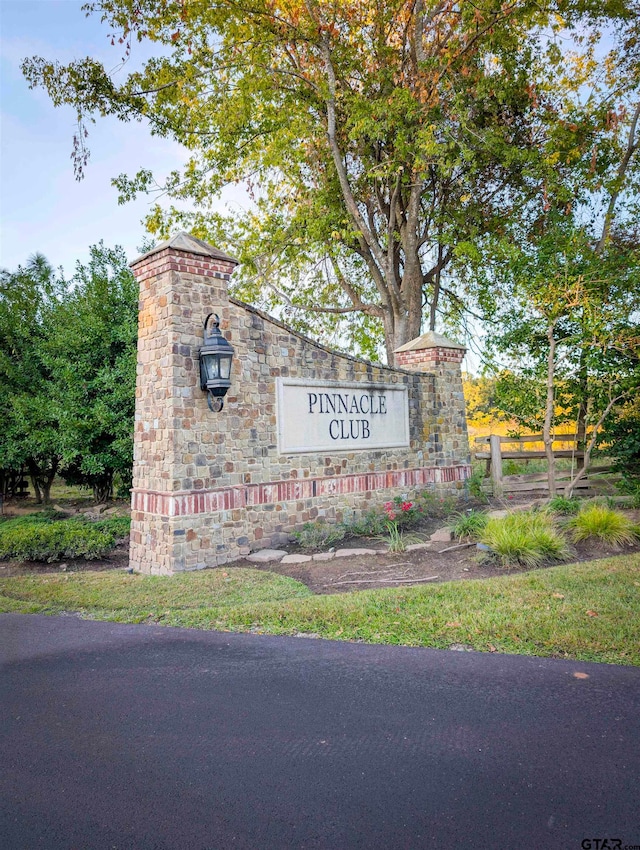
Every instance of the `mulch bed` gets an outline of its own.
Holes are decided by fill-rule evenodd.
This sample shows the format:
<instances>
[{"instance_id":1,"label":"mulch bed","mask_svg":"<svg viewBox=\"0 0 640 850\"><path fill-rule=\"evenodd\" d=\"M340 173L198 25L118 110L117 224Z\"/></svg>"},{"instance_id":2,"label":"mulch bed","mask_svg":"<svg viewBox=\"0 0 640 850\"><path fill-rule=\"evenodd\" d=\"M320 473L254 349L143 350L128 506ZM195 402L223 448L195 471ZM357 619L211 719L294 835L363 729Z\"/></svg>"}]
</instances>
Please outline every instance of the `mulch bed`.
<instances>
[{"instance_id":1,"label":"mulch bed","mask_svg":"<svg viewBox=\"0 0 640 850\"><path fill-rule=\"evenodd\" d=\"M261 564L243 559L224 565L224 569L249 568L270 571L297 579L319 594L342 593L374 588L433 584L443 582L486 578L528 571L523 567L505 568L487 561L481 562L475 546L456 548L456 541L434 543L427 549L406 552L340 557L325 561L310 561L300 564L284 564L276 562ZM91 561L81 559L52 563L6 561L0 563L0 577L67 572L120 570L128 568L128 541L123 539L107 558ZM640 545L621 548L588 540L574 546L575 556L572 561L579 562L640 551ZM382 549L384 541L367 538L347 538L334 545L335 550L357 548ZM407 532L428 541L431 532L445 525L447 521L430 519ZM296 543L288 547L289 552L304 553Z\"/></svg>"},{"instance_id":2,"label":"mulch bed","mask_svg":"<svg viewBox=\"0 0 640 850\"><path fill-rule=\"evenodd\" d=\"M475 546L442 552L446 547L456 545L454 541L450 544L434 544L430 549L392 554L360 555L348 557L337 557L330 561L311 561L301 564L285 564L279 563L257 564L244 560L225 565L225 568L248 567L266 570L297 579L319 594L340 593L376 588L415 585L425 585L458 580L483 579L510 574L526 572L527 568L519 566L507 568L488 562L479 560L479 554ZM616 555L640 552L640 545L619 548L608 545L583 542L574 546L575 555L571 562L583 562ZM339 543L340 548L375 548L376 544L369 540L350 540Z\"/></svg>"}]
</instances>

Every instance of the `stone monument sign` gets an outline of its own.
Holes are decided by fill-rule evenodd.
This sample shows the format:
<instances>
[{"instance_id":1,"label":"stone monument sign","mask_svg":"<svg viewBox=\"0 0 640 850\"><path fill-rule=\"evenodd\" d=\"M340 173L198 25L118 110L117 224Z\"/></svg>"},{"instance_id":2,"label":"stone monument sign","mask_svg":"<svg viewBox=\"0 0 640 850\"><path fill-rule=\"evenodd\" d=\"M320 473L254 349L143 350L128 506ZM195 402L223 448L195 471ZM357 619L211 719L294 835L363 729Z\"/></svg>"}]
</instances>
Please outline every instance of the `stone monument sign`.
<instances>
[{"instance_id":1,"label":"stone monument sign","mask_svg":"<svg viewBox=\"0 0 640 850\"><path fill-rule=\"evenodd\" d=\"M189 234L181 233L136 260L131 266L140 284L140 305L132 503L131 566L138 572L166 574L218 565L242 556L253 549L281 544L303 523L320 518L335 522L345 514L379 508L385 500L428 487L439 493L458 492L471 472L460 369L465 348L431 332L396 351L398 369L370 363L327 349L258 310L229 296L228 285L237 261ZM229 388L221 411L212 410L201 387L198 354L203 344L203 324L210 313L219 316L219 329L234 349Z\"/></svg>"}]
</instances>

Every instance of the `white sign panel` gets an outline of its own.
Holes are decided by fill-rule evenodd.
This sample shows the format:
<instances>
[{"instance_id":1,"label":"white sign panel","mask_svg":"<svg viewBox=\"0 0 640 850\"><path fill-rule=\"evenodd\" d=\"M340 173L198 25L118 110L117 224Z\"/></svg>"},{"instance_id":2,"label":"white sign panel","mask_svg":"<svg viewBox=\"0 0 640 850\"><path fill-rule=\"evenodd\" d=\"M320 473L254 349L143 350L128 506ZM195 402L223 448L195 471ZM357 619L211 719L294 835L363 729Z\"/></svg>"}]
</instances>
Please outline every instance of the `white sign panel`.
<instances>
[{"instance_id":1,"label":"white sign panel","mask_svg":"<svg viewBox=\"0 0 640 850\"><path fill-rule=\"evenodd\" d=\"M277 378L277 393L278 448L281 454L303 453L319 451L336 452L405 447L409 446L408 392L406 386L344 382L336 383L295 379Z\"/></svg>"}]
</instances>

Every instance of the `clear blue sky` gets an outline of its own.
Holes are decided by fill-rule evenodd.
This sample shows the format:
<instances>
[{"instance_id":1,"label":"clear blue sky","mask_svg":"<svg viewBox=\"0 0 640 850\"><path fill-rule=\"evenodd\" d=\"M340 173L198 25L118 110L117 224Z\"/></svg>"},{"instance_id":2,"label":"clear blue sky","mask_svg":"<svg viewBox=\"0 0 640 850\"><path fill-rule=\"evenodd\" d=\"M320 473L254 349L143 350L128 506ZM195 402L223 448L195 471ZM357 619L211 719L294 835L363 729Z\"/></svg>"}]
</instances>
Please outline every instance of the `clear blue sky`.
<instances>
[{"instance_id":1,"label":"clear blue sky","mask_svg":"<svg viewBox=\"0 0 640 850\"><path fill-rule=\"evenodd\" d=\"M64 62L91 56L113 69L118 63L120 50L109 45L107 26L101 25L98 16L84 17L81 0L0 0L0 266L12 270L37 251L43 253L55 267L62 265L67 276L72 273L76 260L87 261L89 246L103 240L107 246L121 245L133 260L145 234L142 222L152 201L144 197L123 206L117 204L117 193L109 181L120 173L134 174L141 166L150 168L161 177L184 161L183 149L172 141L152 137L142 123L121 124L116 119L98 119L96 125L89 125L91 157L84 181L76 182L70 157L75 126L74 110L67 107L55 109L43 89L30 91L19 67L23 58L35 55ZM134 44L134 58L143 59L149 55L149 48Z\"/></svg>"}]
</instances>

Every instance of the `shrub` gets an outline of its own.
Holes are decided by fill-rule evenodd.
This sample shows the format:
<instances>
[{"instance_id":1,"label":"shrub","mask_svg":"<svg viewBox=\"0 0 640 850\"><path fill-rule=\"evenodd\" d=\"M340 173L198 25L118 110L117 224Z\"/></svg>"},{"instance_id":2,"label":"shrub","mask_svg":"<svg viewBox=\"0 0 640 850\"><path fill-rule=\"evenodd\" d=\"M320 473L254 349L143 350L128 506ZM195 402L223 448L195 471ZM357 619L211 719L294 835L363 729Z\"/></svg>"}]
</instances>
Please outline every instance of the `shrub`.
<instances>
[{"instance_id":1,"label":"shrub","mask_svg":"<svg viewBox=\"0 0 640 850\"><path fill-rule=\"evenodd\" d=\"M632 544L640 539L640 529L630 520L622 514L602 504L591 503L582 510L578 515L571 519L567 525L574 540L578 541L594 537L614 545Z\"/></svg>"},{"instance_id":2,"label":"shrub","mask_svg":"<svg viewBox=\"0 0 640 850\"><path fill-rule=\"evenodd\" d=\"M423 490L417 494L415 500L416 508L424 515L431 518L445 518L451 515L457 504L457 498L454 496L447 496L441 497L428 490Z\"/></svg>"},{"instance_id":3,"label":"shrub","mask_svg":"<svg viewBox=\"0 0 640 850\"><path fill-rule=\"evenodd\" d=\"M551 562L568 560L571 553L566 541L555 527L549 517L539 513L520 512L509 515L501 519L489 519L481 536L481 542L488 546L490 550L488 557L496 559L504 566L519 564L532 568Z\"/></svg>"},{"instance_id":4,"label":"shrub","mask_svg":"<svg viewBox=\"0 0 640 850\"><path fill-rule=\"evenodd\" d=\"M385 503L383 508L387 518L386 523L391 522L395 523L397 527L405 527L413 525L421 519L423 514L422 507L402 497L396 497L392 500Z\"/></svg>"},{"instance_id":5,"label":"shrub","mask_svg":"<svg viewBox=\"0 0 640 850\"><path fill-rule=\"evenodd\" d=\"M466 484L469 494L475 498L478 502L485 503L489 500L483 489L482 485L485 478L485 471L484 466L476 466L473 470L471 476L467 479Z\"/></svg>"},{"instance_id":6,"label":"shrub","mask_svg":"<svg viewBox=\"0 0 640 850\"><path fill-rule=\"evenodd\" d=\"M456 539L461 540L465 539L478 540L485 528L489 520L487 514L481 511L471 510L468 512L457 516L453 525L453 532Z\"/></svg>"},{"instance_id":7,"label":"shrub","mask_svg":"<svg viewBox=\"0 0 640 850\"><path fill-rule=\"evenodd\" d=\"M375 537L379 536L385 533L386 529L386 518L374 510L367 512L359 518L350 521L344 524L345 533L352 536Z\"/></svg>"},{"instance_id":8,"label":"shrub","mask_svg":"<svg viewBox=\"0 0 640 850\"><path fill-rule=\"evenodd\" d=\"M302 548L309 549L323 548L341 540L345 537L346 532L344 526L336 524L330 524L322 522L309 522L304 524L301 530L292 532L294 536Z\"/></svg>"},{"instance_id":9,"label":"shrub","mask_svg":"<svg viewBox=\"0 0 640 850\"><path fill-rule=\"evenodd\" d=\"M111 534L116 538L121 538L125 537L130 533L131 519L127 516L121 516L117 517L112 517L108 519L97 521L92 523L93 527L105 532Z\"/></svg>"},{"instance_id":10,"label":"shrub","mask_svg":"<svg viewBox=\"0 0 640 850\"><path fill-rule=\"evenodd\" d=\"M109 531L99 529L89 522L73 519L55 521L37 520L26 521L26 517L3 523L0 527L0 559L11 558L50 562L65 558L78 558L95 559L103 556L114 546L115 538Z\"/></svg>"}]
</instances>

